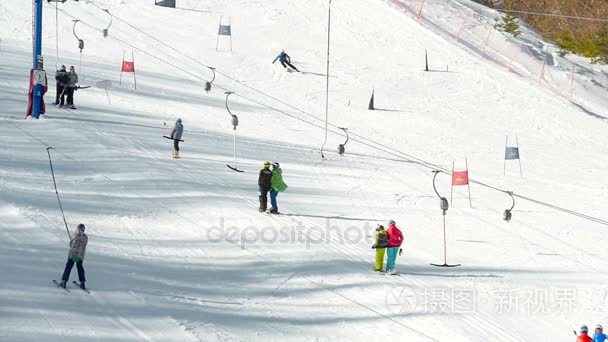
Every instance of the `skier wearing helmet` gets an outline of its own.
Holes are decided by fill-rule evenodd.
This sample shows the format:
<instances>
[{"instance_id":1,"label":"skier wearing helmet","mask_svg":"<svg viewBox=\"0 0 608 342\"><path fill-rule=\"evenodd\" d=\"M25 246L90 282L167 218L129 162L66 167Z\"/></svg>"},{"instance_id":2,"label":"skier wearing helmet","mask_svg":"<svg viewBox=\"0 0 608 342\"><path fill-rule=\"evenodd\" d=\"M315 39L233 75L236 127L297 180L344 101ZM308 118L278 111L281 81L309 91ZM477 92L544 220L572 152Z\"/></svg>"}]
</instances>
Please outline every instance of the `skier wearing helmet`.
<instances>
[{"instance_id":1,"label":"skier wearing helmet","mask_svg":"<svg viewBox=\"0 0 608 342\"><path fill-rule=\"evenodd\" d=\"M291 60L290 55L286 54L285 50L282 50L281 52L275 59L272 63L274 64L277 60L279 60L282 66L288 71L287 66L298 72L300 72L296 67L291 64Z\"/></svg>"},{"instance_id":2,"label":"skier wearing helmet","mask_svg":"<svg viewBox=\"0 0 608 342\"><path fill-rule=\"evenodd\" d=\"M272 168L271 187L270 195L271 201L271 205L270 214L279 214L277 202L277 197L279 193L284 191L288 188L287 184L283 181L282 172L279 162L273 162L272 164L273 170Z\"/></svg>"},{"instance_id":3,"label":"skier wearing helmet","mask_svg":"<svg viewBox=\"0 0 608 342\"><path fill-rule=\"evenodd\" d=\"M259 210L261 212L265 212L267 208L268 194L271 188L271 183L273 172L270 170L271 164L269 161L265 161L263 165L263 169L259 172L258 185L260 194L259 197L259 205L260 203Z\"/></svg>"},{"instance_id":4,"label":"skier wearing helmet","mask_svg":"<svg viewBox=\"0 0 608 342\"><path fill-rule=\"evenodd\" d=\"M576 341L579 342L593 342L593 340L588 335L588 329L586 325L582 325L579 331L580 333L578 336Z\"/></svg>"},{"instance_id":5,"label":"skier wearing helmet","mask_svg":"<svg viewBox=\"0 0 608 342\"><path fill-rule=\"evenodd\" d=\"M85 229L85 225L81 223L77 226L77 230L74 237L71 240L69 245L70 247L68 255L68 259L62 276L62 280L58 286L65 288L74 264L76 264L81 288L85 290L85 271L83 265L88 240L88 236L84 233Z\"/></svg>"},{"instance_id":6,"label":"skier wearing helmet","mask_svg":"<svg viewBox=\"0 0 608 342\"><path fill-rule=\"evenodd\" d=\"M181 118L178 118L175 123L174 127L171 133L170 138L173 139L174 143L174 150L173 155L172 153L173 158L179 158L179 143L181 139L183 132L183 126Z\"/></svg>"},{"instance_id":7,"label":"skier wearing helmet","mask_svg":"<svg viewBox=\"0 0 608 342\"><path fill-rule=\"evenodd\" d=\"M389 227L387 231L388 240L387 247L387 262L386 269L387 273L394 275L398 273L394 269L395 266L397 255L403 242L403 237L402 233L396 225L395 220L389 220Z\"/></svg>"},{"instance_id":8,"label":"skier wearing helmet","mask_svg":"<svg viewBox=\"0 0 608 342\"><path fill-rule=\"evenodd\" d=\"M607 335L603 333L603 327L599 324L597 324L595 328L595 334L594 332L593 342L604 342L608 339Z\"/></svg>"}]
</instances>

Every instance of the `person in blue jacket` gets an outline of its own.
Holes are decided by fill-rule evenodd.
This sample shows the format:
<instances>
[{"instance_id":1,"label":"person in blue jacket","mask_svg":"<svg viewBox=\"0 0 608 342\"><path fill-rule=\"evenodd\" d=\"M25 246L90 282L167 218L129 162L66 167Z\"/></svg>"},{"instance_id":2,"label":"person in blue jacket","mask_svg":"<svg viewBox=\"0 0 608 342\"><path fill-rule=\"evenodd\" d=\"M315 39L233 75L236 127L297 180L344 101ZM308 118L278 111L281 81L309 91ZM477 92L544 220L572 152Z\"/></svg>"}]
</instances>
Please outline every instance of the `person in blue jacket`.
<instances>
[{"instance_id":1,"label":"person in blue jacket","mask_svg":"<svg viewBox=\"0 0 608 342\"><path fill-rule=\"evenodd\" d=\"M285 50L282 50L280 54L278 55L277 56L273 62L272 61L273 65L278 59L280 61L282 66L287 70L287 66L298 72L300 72L295 66L291 64L291 59L289 55L287 54L286 54Z\"/></svg>"},{"instance_id":2,"label":"person in blue jacket","mask_svg":"<svg viewBox=\"0 0 608 342\"><path fill-rule=\"evenodd\" d=\"M607 335L603 333L603 327L599 324L598 324L595 329L594 337L593 338L593 342L604 342L608 340L608 339Z\"/></svg>"}]
</instances>

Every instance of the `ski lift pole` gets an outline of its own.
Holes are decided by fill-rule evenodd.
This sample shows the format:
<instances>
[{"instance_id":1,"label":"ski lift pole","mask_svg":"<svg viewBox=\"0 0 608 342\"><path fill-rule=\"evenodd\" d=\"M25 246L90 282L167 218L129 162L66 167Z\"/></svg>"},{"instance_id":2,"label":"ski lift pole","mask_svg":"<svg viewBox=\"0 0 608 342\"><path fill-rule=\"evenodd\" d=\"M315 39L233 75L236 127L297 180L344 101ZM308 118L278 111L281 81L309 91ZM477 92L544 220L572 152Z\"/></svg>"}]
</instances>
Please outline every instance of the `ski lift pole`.
<instances>
[{"instance_id":1,"label":"ski lift pole","mask_svg":"<svg viewBox=\"0 0 608 342\"><path fill-rule=\"evenodd\" d=\"M234 113L233 115L228 106L228 99L231 94L234 92L228 91L226 93L225 91L226 97L225 106L228 112L228 113L231 117L233 128L234 137L233 142L234 162L234 166L227 164L227 167L237 172L244 172L243 170L239 170L237 166L236 140L236 130L239 123L237 114L236 116Z\"/></svg>"},{"instance_id":2,"label":"ski lift pole","mask_svg":"<svg viewBox=\"0 0 608 342\"><path fill-rule=\"evenodd\" d=\"M447 263L447 249L446 226L446 221L445 216L447 211L449 207L449 204L446 198L441 196L437 191L435 183L437 175L442 171L438 170L433 170L434 175L433 180L433 188L436 194L440 200L440 209L442 210L443 222L443 236L444 258L444 264L436 264L432 263L429 265L440 267L454 267L461 266L461 264L455 264L451 265Z\"/></svg>"},{"instance_id":3,"label":"ski lift pole","mask_svg":"<svg viewBox=\"0 0 608 342\"><path fill-rule=\"evenodd\" d=\"M103 9L110 17L110 21L106 29L103 29L103 34L104 38L108 36L108 31L110 27L111 26L113 21L113 17L111 13L110 13L108 9Z\"/></svg>"},{"instance_id":4,"label":"ski lift pole","mask_svg":"<svg viewBox=\"0 0 608 342\"><path fill-rule=\"evenodd\" d=\"M331 4L332 0L329 0L328 7L328 24L327 31L328 29L327 40L327 50L326 73L326 93L325 116L325 128L324 141L320 149L321 153L321 161L326 160L324 154L323 149L328 139L328 122L329 100L329 80L330 58L330 47L331 13Z\"/></svg>"},{"instance_id":5,"label":"ski lift pole","mask_svg":"<svg viewBox=\"0 0 608 342\"><path fill-rule=\"evenodd\" d=\"M75 28L77 24L80 20L78 19L74 19L73 22L74 22L73 29L73 34L77 40L78 42L78 48L80 49L80 53L79 70L78 72L82 72L82 51L84 48L84 40L80 39L76 33Z\"/></svg>"},{"instance_id":6,"label":"ski lift pole","mask_svg":"<svg viewBox=\"0 0 608 342\"><path fill-rule=\"evenodd\" d=\"M345 151L345 147L349 140L349 138L348 129L344 127L337 127L342 130L343 130L346 136L346 140L343 144L339 144L338 149L338 154L340 155L344 155Z\"/></svg>"},{"instance_id":7,"label":"ski lift pole","mask_svg":"<svg viewBox=\"0 0 608 342\"><path fill-rule=\"evenodd\" d=\"M512 191L506 191L507 194L511 197L512 201L512 205L510 209L506 209L503 217L506 222L510 222L511 218L512 218L512 214L511 212L515 206L515 199Z\"/></svg>"},{"instance_id":8,"label":"ski lift pole","mask_svg":"<svg viewBox=\"0 0 608 342\"><path fill-rule=\"evenodd\" d=\"M211 80L206 82L205 85L205 90L208 94L209 93L212 87L212 84L216 77L215 67L207 67L212 71L213 75Z\"/></svg>"}]
</instances>

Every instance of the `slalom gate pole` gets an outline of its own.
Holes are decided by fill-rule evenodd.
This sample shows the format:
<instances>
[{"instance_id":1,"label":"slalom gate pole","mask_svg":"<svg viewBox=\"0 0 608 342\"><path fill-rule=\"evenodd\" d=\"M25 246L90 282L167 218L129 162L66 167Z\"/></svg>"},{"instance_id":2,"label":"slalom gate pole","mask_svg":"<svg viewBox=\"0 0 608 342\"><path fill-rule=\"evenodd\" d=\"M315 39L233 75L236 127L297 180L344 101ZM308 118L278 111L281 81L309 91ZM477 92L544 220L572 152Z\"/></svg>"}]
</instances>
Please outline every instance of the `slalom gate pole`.
<instances>
[{"instance_id":1,"label":"slalom gate pole","mask_svg":"<svg viewBox=\"0 0 608 342\"><path fill-rule=\"evenodd\" d=\"M50 153L50 149L53 147L49 147L45 150L47 150L48 157L54 186L61 213L62 215L66 230L66 233L71 241L71 237L65 216L62 206L57 188L52 161Z\"/></svg>"}]
</instances>

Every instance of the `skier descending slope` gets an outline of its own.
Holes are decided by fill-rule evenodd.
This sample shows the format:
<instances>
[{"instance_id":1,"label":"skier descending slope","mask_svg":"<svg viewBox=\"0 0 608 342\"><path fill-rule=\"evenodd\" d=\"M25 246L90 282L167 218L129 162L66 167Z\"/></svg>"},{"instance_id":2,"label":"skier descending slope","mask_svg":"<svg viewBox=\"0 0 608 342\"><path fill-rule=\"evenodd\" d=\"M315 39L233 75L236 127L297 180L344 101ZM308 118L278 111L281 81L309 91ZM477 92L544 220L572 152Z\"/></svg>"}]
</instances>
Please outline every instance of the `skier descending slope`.
<instances>
[{"instance_id":1,"label":"skier descending slope","mask_svg":"<svg viewBox=\"0 0 608 342\"><path fill-rule=\"evenodd\" d=\"M298 72L300 72L296 67L291 64L291 60L290 55L286 54L285 50L282 50L280 54L276 57L274 61L272 62L273 64L278 60L280 61L282 66L287 70L287 66Z\"/></svg>"},{"instance_id":2,"label":"skier descending slope","mask_svg":"<svg viewBox=\"0 0 608 342\"><path fill-rule=\"evenodd\" d=\"M174 143L174 150L173 155L172 153L173 158L179 158L179 143L181 139L183 132L183 127L181 118L178 118L175 123L174 127L171 133L170 138L173 139Z\"/></svg>"},{"instance_id":3,"label":"skier descending slope","mask_svg":"<svg viewBox=\"0 0 608 342\"><path fill-rule=\"evenodd\" d=\"M403 236L401 232L396 225L394 220L389 220L389 227L387 231L388 241L387 246L388 248L387 265L386 269L388 274L398 274L394 269L398 252L403 241Z\"/></svg>"},{"instance_id":4,"label":"skier descending slope","mask_svg":"<svg viewBox=\"0 0 608 342\"><path fill-rule=\"evenodd\" d=\"M379 272L383 270L383 265L386 248L388 241L387 233L383 225L379 225L376 229L376 233L375 242L372 246L373 249L376 249L375 267L374 270Z\"/></svg>"},{"instance_id":5,"label":"skier descending slope","mask_svg":"<svg viewBox=\"0 0 608 342\"><path fill-rule=\"evenodd\" d=\"M81 288L85 290L85 271L83 265L84 258L88 241L88 236L84 233L85 229L85 225L81 223L78 225L75 237L71 239L68 259L63 273L62 280L59 286L65 288L74 264L76 264Z\"/></svg>"},{"instance_id":6,"label":"skier descending slope","mask_svg":"<svg viewBox=\"0 0 608 342\"><path fill-rule=\"evenodd\" d=\"M599 324L597 324L594 335L593 340L593 342L604 342L608 340L608 339L607 335L603 333L603 327Z\"/></svg>"},{"instance_id":7,"label":"skier descending slope","mask_svg":"<svg viewBox=\"0 0 608 342\"><path fill-rule=\"evenodd\" d=\"M593 340L588 335L588 329L586 325L582 325L580 329L580 334L577 338L577 342L593 342Z\"/></svg>"},{"instance_id":8,"label":"skier descending slope","mask_svg":"<svg viewBox=\"0 0 608 342\"><path fill-rule=\"evenodd\" d=\"M288 187L283 180L282 173L279 162L272 162L273 171L272 169L271 186L270 196L271 198L271 205L270 214L279 214L277 202L277 197L279 193L285 191Z\"/></svg>"},{"instance_id":9,"label":"skier descending slope","mask_svg":"<svg viewBox=\"0 0 608 342\"><path fill-rule=\"evenodd\" d=\"M265 161L263 165L264 165L263 169L259 172L258 185L260 193L259 198L259 204L260 202L259 211L261 212L265 212L267 208L268 194L271 188L271 181L273 173L270 169L271 164L269 161Z\"/></svg>"}]
</instances>

